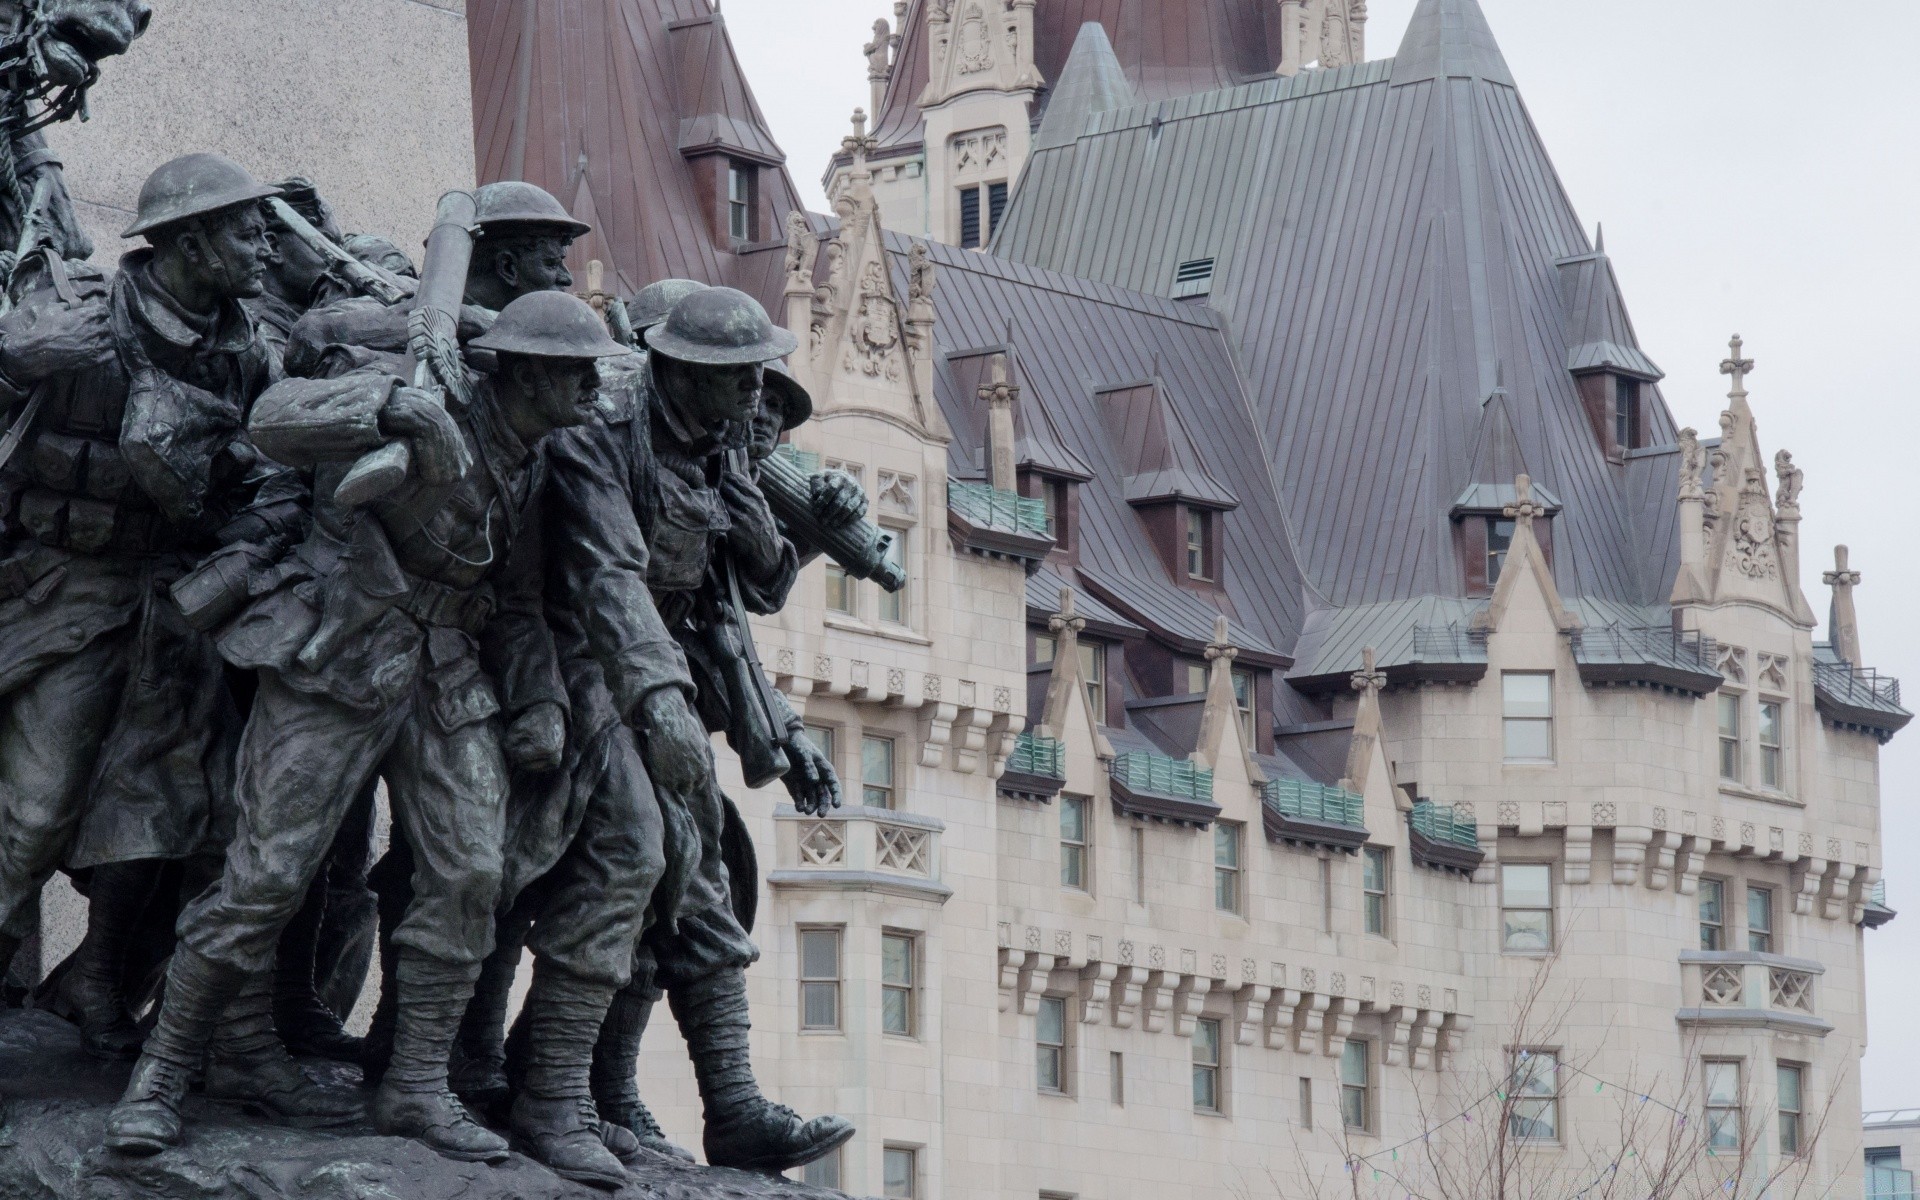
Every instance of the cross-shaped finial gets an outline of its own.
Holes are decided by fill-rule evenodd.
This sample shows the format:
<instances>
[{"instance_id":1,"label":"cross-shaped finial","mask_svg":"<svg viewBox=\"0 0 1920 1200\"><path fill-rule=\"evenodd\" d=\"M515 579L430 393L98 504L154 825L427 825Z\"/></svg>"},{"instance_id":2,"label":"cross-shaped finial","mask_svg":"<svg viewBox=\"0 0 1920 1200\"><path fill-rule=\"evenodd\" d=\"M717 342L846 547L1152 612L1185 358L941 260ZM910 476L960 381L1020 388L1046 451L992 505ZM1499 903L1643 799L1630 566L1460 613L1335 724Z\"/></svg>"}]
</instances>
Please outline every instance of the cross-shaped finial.
<instances>
[{"instance_id":1,"label":"cross-shaped finial","mask_svg":"<svg viewBox=\"0 0 1920 1200\"><path fill-rule=\"evenodd\" d=\"M1847 546L1841 545L1835 547L1835 570L1823 574L1823 582L1829 586L1843 590L1858 586L1862 581L1862 574L1849 568L1849 550Z\"/></svg>"},{"instance_id":2,"label":"cross-shaped finial","mask_svg":"<svg viewBox=\"0 0 1920 1200\"><path fill-rule=\"evenodd\" d=\"M1238 648L1230 643L1230 624L1228 618L1223 614L1216 617L1213 639L1205 651L1205 659L1210 662L1223 659L1230 663L1237 657Z\"/></svg>"},{"instance_id":3,"label":"cross-shaped finial","mask_svg":"<svg viewBox=\"0 0 1920 1200\"><path fill-rule=\"evenodd\" d=\"M1078 635L1086 626L1086 620L1077 615L1074 590L1070 587L1061 587L1058 613L1048 621L1049 632L1076 639Z\"/></svg>"},{"instance_id":4,"label":"cross-shaped finial","mask_svg":"<svg viewBox=\"0 0 1920 1200\"><path fill-rule=\"evenodd\" d=\"M1745 387L1745 377L1756 369L1754 360L1741 356L1744 344L1741 336L1735 333L1730 342L1731 356L1722 363L1720 369L1722 374L1731 376L1733 380L1733 389L1730 395L1744 397L1747 393Z\"/></svg>"},{"instance_id":5,"label":"cross-shaped finial","mask_svg":"<svg viewBox=\"0 0 1920 1200\"><path fill-rule=\"evenodd\" d=\"M1517 522L1520 527L1530 529L1532 521L1536 518L1548 515L1548 510L1534 500L1530 477L1524 473L1516 477L1515 486L1516 496L1514 502L1506 506L1502 511L1504 516Z\"/></svg>"},{"instance_id":6,"label":"cross-shaped finial","mask_svg":"<svg viewBox=\"0 0 1920 1200\"><path fill-rule=\"evenodd\" d=\"M856 107L851 118L852 128L851 135L843 139L842 150L855 159L856 169L864 168L866 157L874 149L876 142L867 132L867 114L864 108Z\"/></svg>"},{"instance_id":7,"label":"cross-shaped finial","mask_svg":"<svg viewBox=\"0 0 1920 1200\"><path fill-rule=\"evenodd\" d=\"M1350 677L1353 690L1377 694L1388 682L1387 676L1377 669L1376 649L1370 646L1363 650L1363 669Z\"/></svg>"}]
</instances>

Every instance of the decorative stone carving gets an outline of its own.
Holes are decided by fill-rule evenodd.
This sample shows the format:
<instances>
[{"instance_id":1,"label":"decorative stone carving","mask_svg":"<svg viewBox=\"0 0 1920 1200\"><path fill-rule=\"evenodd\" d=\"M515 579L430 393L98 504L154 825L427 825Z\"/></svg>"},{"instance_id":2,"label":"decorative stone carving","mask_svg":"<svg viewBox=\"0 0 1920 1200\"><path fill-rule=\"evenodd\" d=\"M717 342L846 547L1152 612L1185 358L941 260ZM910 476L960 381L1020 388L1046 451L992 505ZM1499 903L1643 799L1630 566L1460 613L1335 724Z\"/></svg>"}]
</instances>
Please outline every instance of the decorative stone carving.
<instances>
[{"instance_id":1,"label":"decorative stone carving","mask_svg":"<svg viewBox=\"0 0 1920 1200\"><path fill-rule=\"evenodd\" d=\"M1702 483L1705 460L1703 450L1695 429L1688 427L1678 433L1678 442L1680 449L1679 498L1683 500L1703 498L1704 494Z\"/></svg>"},{"instance_id":2,"label":"decorative stone carving","mask_svg":"<svg viewBox=\"0 0 1920 1200\"><path fill-rule=\"evenodd\" d=\"M992 34L980 2L967 4L959 24L955 39L958 71L964 75L977 74L991 70L995 65Z\"/></svg>"},{"instance_id":3,"label":"decorative stone carving","mask_svg":"<svg viewBox=\"0 0 1920 1200\"><path fill-rule=\"evenodd\" d=\"M1740 492L1738 511L1732 526L1735 569L1749 578L1757 580L1778 579L1780 571L1773 510L1767 499L1764 473L1758 468L1748 468Z\"/></svg>"},{"instance_id":4,"label":"decorative stone carving","mask_svg":"<svg viewBox=\"0 0 1920 1200\"><path fill-rule=\"evenodd\" d=\"M1593 804L1591 813L1592 823L1596 826L1613 826L1617 820L1617 805L1612 802L1597 802Z\"/></svg>"},{"instance_id":5,"label":"decorative stone carving","mask_svg":"<svg viewBox=\"0 0 1920 1200\"><path fill-rule=\"evenodd\" d=\"M857 309L851 322L849 344L842 366L849 372L896 382L902 377L901 347L901 326L897 305L886 280L884 264L877 259L868 263L862 272Z\"/></svg>"},{"instance_id":6,"label":"decorative stone carving","mask_svg":"<svg viewBox=\"0 0 1920 1200\"><path fill-rule=\"evenodd\" d=\"M1498 803L1498 820L1500 825L1504 827L1513 827L1518 826L1520 819L1520 807L1517 802L1508 801Z\"/></svg>"},{"instance_id":7,"label":"decorative stone carving","mask_svg":"<svg viewBox=\"0 0 1920 1200\"><path fill-rule=\"evenodd\" d=\"M797 210L789 215L787 223L787 248L785 266L788 292L804 295L813 291L813 276L819 250L819 240L812 232L807 215Z\"/></svg>"},{"instance_id":8,"label":"decorative stone carving","mask_svg":"<svg viewBox=\"0 0 1920 1200\"><path fill-rule=\"evenodd\" d=\"M1790 659L1786 657L1762 652L1758 654L1759 680L1762 686L1781 692L1787 690L1789 678Z\"/></svg>"},{"instance_id":9,"label":"decorative stone carving","mask_svg":"<svg viewBox=\"0 0 1920 1200\"><path fill-rule=\"evenodd\" d=\"M1719 645L1716 663L1716 669L1732 683L1745 683L1748 678L1748 658L1746 649L1724 644Z\"/></svg>"},{"instance_id":10,"label":"decorative stone carving","mask_svg":"<svg viewBox=\"0 0 1920 1200\"><path fill-rule=\"evenodd\" d=\"M1736 1006L1742 1002L1744 990L1742 971L1738 965L1713 964L1703 970L1701 1002L1709 1006Z\"/></svg>"},{"instance_id":11,"label":"decorative stone carving","mask_svg":"<svg viewBox=\"0 0 1920 1200\"><path fill-rule=\"evenodd\" d=\"M836 866L844 863L846 847L843 822L821 821L802 826L799 835L799 853L804 865L826 867Z\"/></svg>"},{"instance_id":12,"label":"decorative stone carving","mask_svg":"<svg viewBox=\"0 0 1920 1200\"><path fill-rule=\"evenodd\" d=\"M917 481L914 476L882 469L878 473L878 497L880 505L897 513L910 516L917 512Z\"/></svg>"}]
</instances>

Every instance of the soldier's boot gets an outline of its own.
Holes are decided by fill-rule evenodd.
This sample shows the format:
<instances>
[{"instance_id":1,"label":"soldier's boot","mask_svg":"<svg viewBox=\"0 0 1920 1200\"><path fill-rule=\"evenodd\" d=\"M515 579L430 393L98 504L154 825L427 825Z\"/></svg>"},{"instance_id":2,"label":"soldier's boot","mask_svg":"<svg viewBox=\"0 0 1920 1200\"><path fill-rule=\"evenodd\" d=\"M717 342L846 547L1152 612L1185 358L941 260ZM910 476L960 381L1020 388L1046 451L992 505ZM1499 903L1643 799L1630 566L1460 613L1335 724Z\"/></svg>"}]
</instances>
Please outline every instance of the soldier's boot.
<instances>
[{"instance_id":1,"label":"soldier's boot","mask_svg":"<svg viewBox=\"0 0 1920 1200\"><path fill-rule=\"evenodd\" d=\"M450 1077L451 1088L463 1101L490 1118L504 1119L512 1098L506 1066L505 1029L518 955L496 952L483 965L473 998L466 1009L455 1044Z\"/></svg>"},{"instance_id":2,"label":"soldier's boot","mask_svg":"<svg viewBox=\"0 0 1920 1200\"><path fill-rule=\"evenodd\" d=\"M307 903L284 930L278 948L274 979L273 1018L283 1043L293 1054L358 1064L364 1049L362 1041L348 1033L338 1016L323 1002L316 987L316 958L320 928L326 911L324 877L309 892Z\"/></svg>"},{"instance_id":3,"label":"soldier's boot","mask_svg":"<svg viewBox=\"0 0 1920 1200\"><path fill-rule=\"evenodd\" d=\"M235 1102L290 1125L306 1128L324 1128L352 1123L364 1115L364 1106L355 1091L316 1083L290 1054L275 1029L273 976L267 972L248 975L222 1015L210 1048L204 1089L210 1098Z\"/></svg>"},{"instance_id":4,"label":"soldier's boot","mask_svg":"<svg viewBox=\"0 0 1920 1200\"><path fill-rule=\"evenodd\" d=\"M527 1002L529 1040L524 1083L513 1104L509 1128L523 1152L565 1179L615 1191L629 1180L621 1161L602 1140L600 1119L591 1096L590 1069L594 1046L613 994L612 986L588 982L544 962L536 964L535 977Z\"/></svg>"},{"instance_id":5,"label":"soldier's boot","mask_svg":"<svg viewBox=\"0 0 1920 1200\"><path fill-rule=\"evenodd\" d=\"M448 1058L461 1019L473 991L476 972L471 966L438 961L408 949L401 949L396 971L399 990L391 1057L373 1104L373 1122L381 1134L415 1138L445 1157L459 1161L498 1164L510 1156L508 1143L476 1121L448 1087Z\"/></svg>"},{"instance_id":6,"label":"soldier's boot","mask_svg":"<svg viewBox=\"0 0 1920 1200\"><path fill-rule=\"evenodd\" d=\"M192 1076L204 1058L226 1003L245 977L242 971L213 961L182 944L175 951L168 971L164 1003L125 1093L108 1116L104 1142L109 1149L128 1155L149 1156L180 1144L184 1135L181 1109Z\"/></svg>"},{"instance_id":7,"label":"soldier's boot","mask_svg":"<svg viewBox=\"0 0 1920 1200\"><path fill-rule=\"evenodd\" d=\"M747 1170L783 1172L819 1159L848 1142L855 1135L854 1125L839 1116L824 1116L804 1121L793 1110L765 1099L755 1081L749 1059L749 1014L743 969L724 969L668 993L671 1010L687 1043L703 1104L705 1125L703 1144L708 1164Z\"/></svg>"},{"instance_id":8,"label":"soldier's boot","mask_svg":"<svg viewBox=\"0 0 1920 1200\"><path fill-rule=\"evenodd\" d=\"M89 891L88 929L61 990L81 1030L83 1047L91 1056L113 1061L137 1059L143 1039L129 1010L123 983L132 936L151 896L155 879L155 863L128 863L96 867Z\"/></svg>"},{"instance_id":9,"label":"soldier's boot","mask_svg":"<svg viewBox=\"0 0 1920 1200\"><path fill-rule=\"evenodd\" d=\"M624 1149L617 1131L627 1131L637 1147L690 1163L696 1160L690 1152L671 1141L640 1097L637 1086L637 1056L655 1001L648 993L629 987L616 993L594 1049L591 1074L592 1092L598 1111L607 1128L608 1148L625 1161L632 1161L635 1153Z\"/></svg>"}]
</instances>

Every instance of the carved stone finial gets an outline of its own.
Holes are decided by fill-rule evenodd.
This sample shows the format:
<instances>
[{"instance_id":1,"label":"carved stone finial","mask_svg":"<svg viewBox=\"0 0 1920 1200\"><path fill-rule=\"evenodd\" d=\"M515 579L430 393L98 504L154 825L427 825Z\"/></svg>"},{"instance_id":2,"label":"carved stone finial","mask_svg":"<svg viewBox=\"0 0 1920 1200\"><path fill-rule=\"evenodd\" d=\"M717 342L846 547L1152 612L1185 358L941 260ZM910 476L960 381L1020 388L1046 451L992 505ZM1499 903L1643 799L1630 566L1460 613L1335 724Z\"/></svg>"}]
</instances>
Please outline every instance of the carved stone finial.
<instances>
[{"instance_id":1,"label":"carved stone finial","mask_svg":"<svg viewBox=\"0 0 1920 1200\"><path fill-rule=\"evenodd\" d=\"M883 81L891 75L892 28L887 18L880 18L873 23L873 40L863 47L863 53L868 60L870 79Z\"/></svg>"},{"instance_id":2,"label":"carved stone finial","mask_svg":"<svg viewBox=\"0 0 1920 1200\"><path fill-rule=\"evenodd\" d=\"M1085 629L1087 622L1077 614L1076 602L1074 589L1063 585L1060 592L1058 613L1049 619L1048 625L1049 631L1062 638L1064 644L1068 639L1077 640L1078 635Z\"/></svg>"},{"instance_id":3,"label":"carved stone finial","mask_svg":"<svg viewBox=\"0 0 1920 1200\"><path fill-rule=\"evenodd\" d=\"M1746 376L1754 371L1756 363L1752 359L1743 357L1744 342L1740 335L1736 334L1730 340L1730 357L1722 362L1720 372L1733 378L1733 386L1729 396L1743 398L1748 394L1745 385Z\"/></svg>"},{"instance_id":4,"label":"carved stone finial","mask_svg":"<svg viewBox=\"0 0 1920 1200\"><path fill-rule=\"evenodd\" d=\"M1794 465L1791 453L1783 449L1775 455L1775 469L1778 482L1776 505L1782 519L1791 519L1799 515L1798 501L1803 487L1804 472Z\"/></svg>"},{"instance_id":5,"label":"carved stone finial","mask_svg":"<svg viewBox=\"0 0 1920 1200\"><path fill-rule=\"evenodd\" d=\"M1823 580L1833 591L1828 634L1835 653L1845 661L1857 667L1863 660L1853 591L1862 581L1862 574L1850 568L1848 546L1840 545L1835 547L1835 570L1823 574Z\"/></svg>"},{"instance_id":6,"label":"carved stone finial","mask_svg":"<svg viewBox=\"0 0 1920 1200\"><path fill-rule=\"evenodd\" d=\"M1377 653L1374 647L1368 646L1363 651L1363 669L1351 677L1351 686L1356 691L1367 692L1376 694L1385 687L1388 681L1387 676L1377 668Z\"/></svg>"},{"instance_id":7,"label":"carved stone finial","mask_svg":"<svg viewBox=\"0 0 1920 1200\"><path fill-rule=\"evenodd\" d=\"M1695 429L1689 427L1681 430L1678 435L1678 442L1681 452L1679 490L1680 500L1698 499L1704 497L1703 478L1705 459L1702 447Z\"/></svg>"},{"instance_id":8,"label":"carved stone finial","mask_svg":"<svg viewBox=\"0 0 1920 1200\"><path fill-rule=\"evenodd\" d=\"M1504 516L1517 522L1520 528L1531 530L1533 519L1548 515L1548 510L1534 500L1530 476L1523 474L1516 477L1515 485L1516 497L1514 502L1501 510Z\"/></svg>"},{"instance_id":9,"label":"carved stone finial","mask_svg":"<svg viewBox=\"0 0 1920 1200\"><path fill-rule=\"evenodd\" d=\"M932 303L936 284L936 270L928 245L923 241L915 241L909 250L909 277L908 298L910 307Z\"/></svg>"},{"instance_id":10,"label":"carved stone finial","mask_svg":"<svg viewBox=\"0 0 1920 1200\"><path fill-rule=\"evenodd\" d=\"M1849 589L1859 585L1863 580L1860 572L1850 569L1850 549L1845 545L1837 545L1835 549L1835 570L1823 573L1823 582L1830 587Z\"/></svg>"},{"instance_id":11,"label":"carved stone finial","mask_svg":"<svg viewBox=\"0 0 1920 1200\"><path fill-rule=\"evenodd\" d=\"M1223 614L1216 616L1213 638L1205 650L1205 658L1209 663L1223 659L1229 663L1236 659L1239 651L1230 641L1230 623L1228 617Z\"/></svg>"}]
</instances>

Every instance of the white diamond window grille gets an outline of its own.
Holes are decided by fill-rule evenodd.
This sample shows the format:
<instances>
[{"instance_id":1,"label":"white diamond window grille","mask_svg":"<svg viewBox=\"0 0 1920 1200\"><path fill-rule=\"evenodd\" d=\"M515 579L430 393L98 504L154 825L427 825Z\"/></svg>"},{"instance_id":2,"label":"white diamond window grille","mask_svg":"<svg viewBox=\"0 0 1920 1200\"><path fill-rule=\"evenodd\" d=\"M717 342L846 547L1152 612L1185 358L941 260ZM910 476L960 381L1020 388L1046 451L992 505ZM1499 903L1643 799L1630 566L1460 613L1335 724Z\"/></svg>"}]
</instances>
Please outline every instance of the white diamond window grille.
<instances>
[{"instance_id":1,"label":"white diamond window grille","mask_svg":"<svg viewBox=\"0 0 1920 1200\"><path fill-rule=\"evenodd\" d=\"M841 824L832 822L815 822L802 828L799 840L799 849L804 865L825 867L839 865L845 862L846 841Z\"/></svg>"},{"instance_id":2,"label":"white diamond window grille","mask_svg":"<svg viewBox=\"0 0 1920 1200\"><path fill-rule=\"evenodd\" d=\"M881 825L876 827L877 842L876 847L878 864L881 868L922 875L930 874L929 856L931 840L930 835L923 831Z\"/></svg>"},{"instance_id":3,"label":"white diamond window grille","mask_svg":"<svg viewBox=\"0 0 1920 1200\"><path fill-rule=\"evenodd\" d=\"M1813 1014L1813 976L1809 973L1777 968L1770 969L1770 1000L1772 1007Z\"/></svg>"},{"instance_id":4,"label":"white diamond window grille","mask_svg":"<svg viewBox=\"0 0 1920 1200\"><path fill-rule=\"evenodd\" d=\"M1736 1006L1742 1002L1744 993L1743 973L1738 966L1714 965L1706 968L1703 974L1703 1002L1708 1005L1721 1006Z\"/></svg>"}]
</instances>

